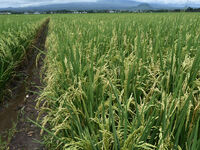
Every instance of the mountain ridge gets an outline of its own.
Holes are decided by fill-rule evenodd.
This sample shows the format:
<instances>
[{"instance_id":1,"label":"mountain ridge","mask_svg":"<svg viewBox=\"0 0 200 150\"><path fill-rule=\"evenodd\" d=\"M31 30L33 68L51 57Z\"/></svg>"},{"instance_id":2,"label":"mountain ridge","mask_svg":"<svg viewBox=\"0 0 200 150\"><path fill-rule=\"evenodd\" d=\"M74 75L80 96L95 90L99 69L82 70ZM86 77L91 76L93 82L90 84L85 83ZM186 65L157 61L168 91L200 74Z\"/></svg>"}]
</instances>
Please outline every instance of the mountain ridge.
<instances>
[{"instance_id":1,"label":"mountain ridge","mask_svg":"<svg viewBox=\"0 0 200 150\"><path fill-rule=\"evenodd\" d=\"M64 9L69 10L99 10L114 9L125 10L129 8L130 7L137 7L137 5L141 4L143 4L138 2L127 0L124 1L126 2L125 4L123 0L111 0L107 1L102 0L95 2L74 2L70 3L54 4L45 5L37 6L24 7L12 8L0 8L0 11L4 10L19 11L29 11L27 10L41 11L52 10L52 11L56 10L60 10Z\"/></svg>"},{"instance_id":2,"label":"mountain ridge","mask_svg":"<svg viewBox=\"0 0 200 150\"><path fill-rule=\"evenodd\" d=\"M12 7L4 8L0 8L0 11L43 11L47 11L66 10L70 10L74 11L79 10L140 10L148 10L167 9L171 9L182 8L186 7L183 5L178 5L176 6L167 4L151 3L146 3L130 0L99 0L95 2L76 2L57 4L53 4L37 6L21 7L14 8Z\"/></svg>"}]
</instances>

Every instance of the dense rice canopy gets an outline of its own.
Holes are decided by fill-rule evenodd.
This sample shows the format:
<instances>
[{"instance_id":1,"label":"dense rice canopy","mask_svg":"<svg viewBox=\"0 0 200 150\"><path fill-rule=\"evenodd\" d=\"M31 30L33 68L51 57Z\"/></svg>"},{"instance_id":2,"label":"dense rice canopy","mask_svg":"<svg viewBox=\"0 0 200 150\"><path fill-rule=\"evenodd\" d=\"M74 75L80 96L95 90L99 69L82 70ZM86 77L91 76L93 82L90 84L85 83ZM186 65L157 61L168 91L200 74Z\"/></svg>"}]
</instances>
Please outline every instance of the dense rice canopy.
<instances>
[{"instance_id":1,"label":"dense rice canopy","mask_svg":"<svg viewBox=\"0 0 200 150\"><path fill-rule=\"evenodd\" d=\"M46 137L46 143L49 149L71 149L98 150L102 149L106 150L117 149L128 150L157 149L161 150L168 149L172 149L195 150L200 149L200 129L199 125L200 115L200 14L185 14L187 13L173 14L98 14L76 15L56 15L51 17L50 30L47 43L47 54L45 62L46 77L45 79L46 87L42 93L38 103L45 101L40 108L42 113L46 115L42 122L43 129L49 133Z\"/></svg>"}]
</instances>

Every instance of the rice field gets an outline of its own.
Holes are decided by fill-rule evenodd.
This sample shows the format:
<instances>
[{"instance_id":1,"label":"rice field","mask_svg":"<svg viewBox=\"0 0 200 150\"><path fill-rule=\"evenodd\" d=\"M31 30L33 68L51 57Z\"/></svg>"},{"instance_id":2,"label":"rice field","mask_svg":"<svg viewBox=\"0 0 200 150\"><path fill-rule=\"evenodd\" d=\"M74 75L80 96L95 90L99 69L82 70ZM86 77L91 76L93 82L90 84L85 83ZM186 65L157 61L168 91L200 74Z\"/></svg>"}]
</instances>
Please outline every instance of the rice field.
<instances>
[{"instance_id":1,"label":"rice field","mask_svg":"<svg viewBox=\"0 0 200 150\"><path fill-rule=\"evenodd\" d=\"M0 104L9 90L5 88L10 81L16 76L20 76L16 69L26 56L38 29L47 17L50 17L49 29L46 44L46 51L38 50L46 55L41 73L41 79L44 85L44 89L40 87L39 96L36 107L39 111L38 122L31 121L42 129L41 134L44 140L43 142L47 150L200 150L200 23L200 17L199 13L152 13L136 14L88 14L46 15L0 15ZM37 58L39 59L40 53Z\"/></svg>"},{"instance_id":2,"label":"rice field","mask_svg":"<svg viewBox=\"0 0 200 150\"><path fill-rule=\"evenodd\" d=\"M173 149L184 150L200 150L200 33L200 13L164 13L162 14L100 14L52 15L49 30L46 47L47 47L45 62L43 67L45 88L41 92L37 107L41 114L46 115L41 120L41 128L48 133L44 135L44 142L48 149L71 150L150 150L156 149L161 150Z\"/></svg>"},{"instance_id":3,"label":"rice field","mask_svg":"<svg viewBox=\"0 0 200 150\"><path fill-rule=\"evenodd\" d=\"M36 31L39 26L42 22L44 18L44 16L34 16L26 15L28 16L14 15L9 16L5 15L1 15L0 18L0 103L4 101L3 100L6 94L9 90L10 89L5 89L5 87L11 79L15 76L19 75L16 71L15 69L24 58L26 54L26 51L30 45L35 36Z\"/></svg>"}]
</instances>

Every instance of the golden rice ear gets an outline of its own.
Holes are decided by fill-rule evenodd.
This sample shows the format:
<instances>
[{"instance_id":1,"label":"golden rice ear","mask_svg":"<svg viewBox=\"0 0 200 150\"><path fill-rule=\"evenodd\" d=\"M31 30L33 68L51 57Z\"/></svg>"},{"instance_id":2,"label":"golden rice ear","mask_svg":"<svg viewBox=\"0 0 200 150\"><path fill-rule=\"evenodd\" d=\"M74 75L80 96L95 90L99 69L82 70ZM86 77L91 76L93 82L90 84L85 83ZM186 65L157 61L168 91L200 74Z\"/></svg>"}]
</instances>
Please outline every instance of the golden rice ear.
<instances>
[{"instance_id":1,"label":"golden rice ear","mask_svg":"<svg viewBox=\"0 0 200 150\"><path fill-rule=\"evenodd\" d=\"M43 79L46 86L38 100L39 105L43 100L46 104L38 107L40 112L46 116L42 124L52 132L46 136L45 142L49 149L100 149L104 150L117 149L129 150L136 149L146 150L163 149L199 149L199 134L199 88L200 65L199 41L200 25L196 22L200 20L198 14L167 14L102 14L80 15L56 15L51 18L50 28L46 46L47 50L44 68L45 79Z\"/></svg>"}]
</instances>

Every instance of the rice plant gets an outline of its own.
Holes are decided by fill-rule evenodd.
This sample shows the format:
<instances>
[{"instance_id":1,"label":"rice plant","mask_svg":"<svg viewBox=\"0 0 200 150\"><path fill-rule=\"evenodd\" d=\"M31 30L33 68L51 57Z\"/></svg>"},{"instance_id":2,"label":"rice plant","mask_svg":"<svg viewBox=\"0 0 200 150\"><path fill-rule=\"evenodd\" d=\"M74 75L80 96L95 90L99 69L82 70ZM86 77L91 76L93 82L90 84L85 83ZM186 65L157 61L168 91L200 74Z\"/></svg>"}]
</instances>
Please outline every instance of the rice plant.
<instances>
[{"instance_id":1,"label":"rice plant","mask_svg":"<svg viewBox=\"0 0 200 150\"><path fill-rule=\"evenodd\" d=\"M37 107L40 111L40 115L45 114L45 117L41 121L41 128L48 133L44 138L46 145L48 149L79 150L151 150L155 149L162 150L169 149L196 150L200 149L200 64L200 18L199 14L189 14L185 13L175 14L165 13L167 14L117 14L55 15L51 16L50 29L47 41L47 53L44 67L45 73L45 87L40 96Z\"/></svg>"},{"instance_id":2,"label":"rice plant","mask_svg":"<svg viewBox=\"0 0 200 150\"><path fill-rule=\"evenodd\" d=\"M42 22L44 18L44 16L34 16L10 15L12 16L5 15L1 15L0 18L0 25L1 23L0 30L0 104L3 100L5 95L5 88L8 83L13 77L17 75L15 68L19 65L19 63L23 60L27 50L35 36L37 28L39 28L39 26Z\"/></svg>"}]
</instances>

